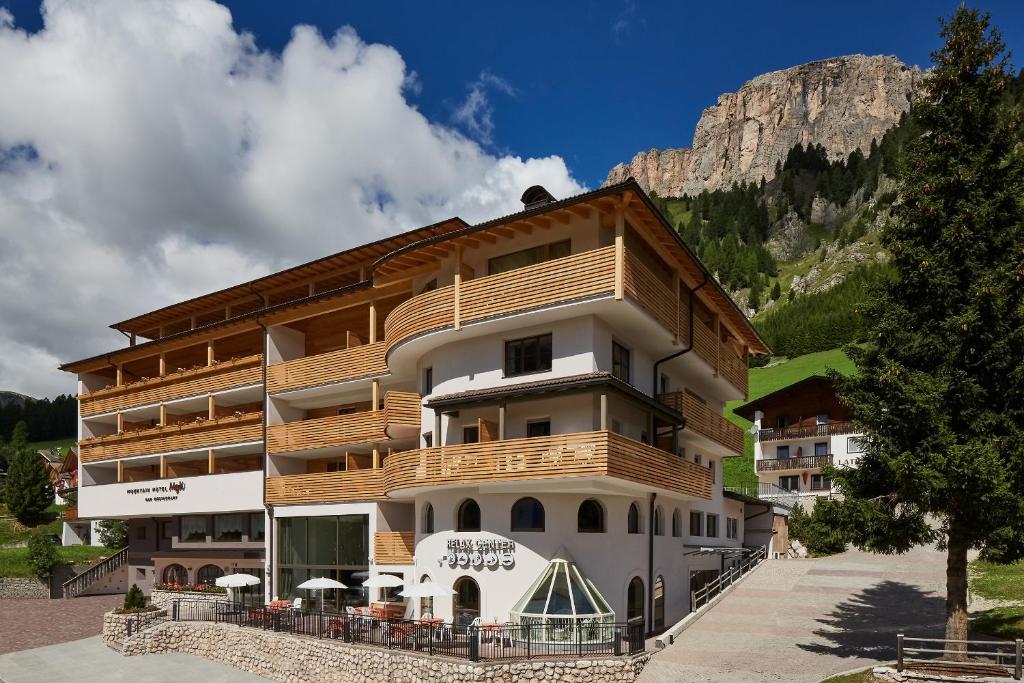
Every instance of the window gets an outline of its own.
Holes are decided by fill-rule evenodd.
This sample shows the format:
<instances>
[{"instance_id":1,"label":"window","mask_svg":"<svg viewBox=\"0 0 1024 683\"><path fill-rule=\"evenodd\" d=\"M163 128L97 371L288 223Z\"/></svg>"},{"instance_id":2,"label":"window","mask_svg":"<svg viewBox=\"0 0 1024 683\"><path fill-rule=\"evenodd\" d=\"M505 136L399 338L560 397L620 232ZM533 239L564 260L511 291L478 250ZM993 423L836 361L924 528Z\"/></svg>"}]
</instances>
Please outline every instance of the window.
<instances>
[{"instance_id":1,"label":"window","mask_svg":"<svg viewBox=\"0 0 1024 683\"><path fill-rule=\"evenodd\" d=\"M146 540L147 532L145 525L140 525L136 527L135 539L139 541L143 541Z\"/></svg>"},{"instance_id":2,"label":"window","mask_svg":"<svg viewBox=\"0 0 1024 683\"><path fill-rule=\"evenodd\" d=\"M726 527L726 538L734 540L738 538L738 518L728 517Z\"/></svg>"},{"instance_id":3,"label":"window","mask_svg":"<svg viewBox=\"0 0 1024 683\"><path fill-rule=\"evenodd\" d=\"M672 518L672 537L679 537L682 535L681 520L681 514L678 508L674 510Z\"/></svg>"},{"instance_id":4,"label":"window","mask_svg":"<svg viewBox=\"0 0 1024 683\"><path fill-rule=\"evenodd\" d=\"M689 535L698 537L703 535L703 512L697 511L691 511L689 517L690 517L689 528Z\"/></svg>"},{"instance_id":5,"label":"window","mask_svg":"<svg viewBox=\"0 0 1024 683\"><path fill-rule=\"evenodd\" d=\"M467 499L460 504L457 514L457 530L461 532L481 530L481 515L479 505L472 499Z\"/></svg>"},{"instance_id":6,"label":"window","mask_svg":"<svg viewBox=\"0 0 1024 683\"><path fill-rule=\"evenodd\" d=\"M434 533L434 511L431 503L425 503L422 510L421 533L428 534Z\"/></svg>"},{"instance_id":7,"label":"window","mask_svg":"<svg viewBox=\"0 0 1024 683\"><path fill-rule=\"evenodd\" d=\"M179 535L180 542L206 542L208 534L210 536L209 523L209 518L205 516L183 516L181 519L181 532Z\"/></svg>"},{"instance_id":8,"label":"window","mask_svg":"<svg viewBox=\"0 0 1024 683\"><path fill-rule=\"evenodd\" d=\"M865 449L865 443L863 437L848 437L847 450L848 453L862 453Z\"/></svg>"},{"instance_id":9,"label":"window","mask_svg":"<svg viewBox=\"0 0 1024 683\"><path fill-rule=\"evenodd\" d=\"M627 522L627 532L631 534L637 534L641 533L640 513L639 508L636 503L631 503L628 511Z\"/></svg>"},{"instance_id":10,"label":"window","mask_svg":"<svg viewBox=\"0 0 1024 683\"><path fill-rule=\"evenodd\" d=\"M201 567L196 574L196 584L213 585L218 577L224 576L223 570L218 566L210 564Z\"/></svg>"},{"instance_id":11,"label":"window","mask_svg":"<svg viewBox=\"0 0 1024 683\"><path fill-rule=\"evenodd\" d=\"M779 459L788 459L790 456L790 449L788 445L784 446L778 446L776 449L776 457Z\"/></svg>"},{"instance_id":12,"label":"window","mask_svg":"<svg viewBox=\"0 0 1024 683\"><path fill-rule=\"evenodd\" d=\"M694 453L693 459L694 463L699 465L702 464L702 454L698 454Z\"/></svg>"},{"instance_id":13,"label":"window","mask_svg":"<svg viewBox=\"0 0 1024 683\"><path fill-rule=\"evenodd\" d=\"M602 533L605 531L604 508L599 502L593 499L587 499L582 502L578 509L578 532L583 533Z\"/></svg>"},{"instance_id":14,"label":"window","mask_svg":"<svg viewBox=\"0 0 1024 683\"><path fill-rule=\"evenodd\" d=\"M551 436L551 426L549 418L542 420L527 421L527 438Z\"/></svg>"},{"instance_id":15,"label":"window","mask_svg":"<svg viewBox=\"0 0 1024 683\"><path fill-rule=\"evenodd\" d=\"M479 426L468 426L463 428L463 443L468 444L479 443Z\"/></svg>"},{"instance_id":16,"label":"window","mask_svg":"<svg viewBox=\"0 0 1024 683\"><path fill-rule=\"evenodd\" d=\"M660 630L664 628L665 624L665 593L663 576L659 575L655 580L653 594L653 617L655 630Z\"/></svg>"},{"instance_id":17,"label":"window","mask_svg":"<svg viewBox=\"0 0 1024 683\"><path fill-rule=\"evenodd\" d=\"M185 567L179 564L170 564L163 569L162 576L162 582L172 584L184 584L188 583L188 576Z\"/></svg>"},{"instance_id":18,"label":"window","mask_svg":"<svg viewBox=\"0 0 1024 683\"><path fill-rule=\"evenodd\" d=\"M670 382L669 378L666 374L662 373L659 379L659 393L665 394L669 392L670 388Z\"/></svg>"},{"instance_id":19,"label":"window","mask_svg":"<svg viewBox=\"0 0 1024 683\"><path fill-rule=\"evenodd\" d=\"M424 396L432 393L433 385L433 370L431 366L423 370L423 394Z\"/></svg>"},{"instance_id":20,"label":"window","mask_svg":"<svg viewBox=\"0 0 1024 683\"><path fill-rule=\"evenodd\" d=\"M470 625L480 614L480 589L475 580L469 577L462 577L455 582L453 601L454 625L462 627Z\"/></svg>"},{"instance_id":21,"label":"window","mask_svg":"<svg viewBox=\"0 0 1024 683\"><path fill-rule=\"evenodd\" d=\"M325 464L325 472L342 472L346 470L345 462L341 461L333 461Z\"/></svg>"},{"instance_id":22,"label":"window","mask_svg":"<svg viewBox=\"0 0 1024 683\"><path fill-rule=\"evenodd\" d=\"M420 614L421 618L430 618L433 616L434 606L434 598L431 596L420 598ZM428 575L424 574L420 580L420 584L430 583L431 579Z\"/></svg>"},{"instance_id":23,"label":"window","mask_svg":"<svg viewBox=\"0 0 1024 683\"><path fill-rule=\"evenodd\" d=\"M776 419L776 427L779 429L785 429L788 425L788 421L786 415L779 415Z\"/></svg>"},{"instance_id":24,"label":"window","mask_svg":"<svg viewBox=\"0 0 1024 683\"><path fill-rule=\"evenodd\" d=\"M654 535L659 536L664 535L664 527L663 512L661 506L655 508L654 525Z\"/></svg>"},{"instance_id":25,"label":"window","mask_svg":"<svg viewBox=\"0 0 1024 683\"><path fill-rule=\"evenodd\" d=\"M634 577L630 582L628 586L627 597L627 621L644 617L644 588L643 581L638 577Z\"/></svg>"},{"instance_id":26,"label":"window","mask_svg":"<svg viewBox=\"0 0 1024 683\"><path fill-rule=\"evenodd\" d=\"M504 255L491 258L488 262L488 274L492 275L570 255L571 251L571 240L565 240L549 244L541 245Z\"/></svg>"},{"instance_id":27,"label":"window","mask_svg":"<svg viewBox=\"0 0 1024 683\"><path fill-rule=\"evenodd\" d=\"M504 373L506 377L546 371L550 371L552 366L552 334L545 334L521 339L505 341L505 364Z\"/></svg>"},{"instance_id":28,"label":"window","mask_svg":"<svg viewBox=\"0 0 1024 683\"><path fill-rule=\"evenodd\" d=\"M630 351L616 342L612 342L612 375L621 380L628 383L630 380Z\"/></svg>"},{"instance_id":29,"label":"window","mask_svg":"<svg viewBox=\"0 0 1024 683\"><path fill-rule=\"evenodd\" d=\"M265 518L264 513L254 513L250 515L250 529L249 542L262 541L265 539Z\"/></svg>"},{"instance_id":30,"label":"window","mask_svg":"<svg viewBox=\"0 0 1024 683\"><path fill-rule=\"evenodd\" d=\"M811 474L811 489L819 491L824 490L829 490L831 487L831 483L830 478L822 474Z\"/></svg>"},{"instance_id":31,"label":"window","mask_svg":"<svg viewBox=\"0 0 1024 683\"><path fill-rule=\"evenodd\" d=\"M706 536L710 538L717 538L719 534L718 528L719 516L718 514L713 514L709 513L706 517Z\"/></svg>"},{"instance_id":32,"label":"window","mask_svg":"<svg viewBox=\"0 0 1024 683\"><path fill-rule=\"evenodd\" d=\"M824 456L828 454L828 442L822 442L820 443L814 443L814 456Z\"/></svg>"},{"instance_id":33,"label":"window","mask_svg":"<svg viewBox=\"0 0 1024 683\"><path fill-rule=\"evenodd\" d=\"M799 475L787 475L779 477L779 488L789 491L799 491Z\"/></svg>"},{"instance_id":34,"label":"window","mask_svg":"<svg viewBox=\"0 0 1024 683\"><path fill-rule=\"evenodd\" d=\"M277 536L274 547L279 568L274 586L266 588L284 599L297 597L310 598L311 594L296 587L306 580L315 577L326 577L339 581L353 588L322 592L322 602L332 609L343 611L346 605L365 605L369 594L359 586L368 574L358 575L369 570L370 545L369 516L365 514L327 515L317 517L282 517L277 519Z\"/></svg>"},{"instance_id":35,"label":"window","mask_svg":"<svg viewBox=\"0 0 1024 683\"><path fill-rule=\"evenodd\" d=\"M511 515L511 532L543 532L545 528L545 511L543 505L536 499L532 497L526 497L519 500L512 506Z\"/></svg>"},{"instance_id":36,"label":"window","mask_svg":"<svg viewBox=\"0 0 1024 683\"><path fill-rule=\"evenodd\" d=\"M825 413L818 413L816 417L816 425L820 426L823 425L827 425L829 419L829 415L826 411Z\"/></svg>"},{"instance_id":37,"label":"window","mask_svg":"<svg viewBox=\"0 0 1024 683\"><path fill-rule=\"evenodd\" d=\"M708 463L708 467L710 471L711 475L711 479L712 483L717 483L717 478L716 473L717 473L715 461L709 459Z\"/></svg>"},{"instance_id":38,"label":"window","mask_svg":"<svg viewBox=\"0 0 1024 683\"><path fill-rule=\"evenodd\" d=\"M218 515L214 517L214 534L213 540L217 542L236 542L242 540L243 530L243 515L239 514L230 514L228 515Z\"/></svg>"}]
</instances>

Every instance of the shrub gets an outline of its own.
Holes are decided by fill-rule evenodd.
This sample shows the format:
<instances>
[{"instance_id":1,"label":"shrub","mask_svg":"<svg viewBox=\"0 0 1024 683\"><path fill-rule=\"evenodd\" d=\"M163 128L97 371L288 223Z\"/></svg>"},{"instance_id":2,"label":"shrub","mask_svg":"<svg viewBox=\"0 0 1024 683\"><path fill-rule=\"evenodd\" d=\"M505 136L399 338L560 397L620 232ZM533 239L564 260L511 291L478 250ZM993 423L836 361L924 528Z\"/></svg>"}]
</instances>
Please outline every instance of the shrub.
<instances>
[{"instance_id":1,"label":"shrub","mask_svg":"<svg viewBox=\"0 0 1024 683\"><path fill-rule=\"evenodd\" d=\"M43 532L34 532L28 540L28 561L34 573L40 580L48 581L55 568L61 564L61 560L54 546Z\"/></svg>"},{"instance_id":2,"label":"shrub","mask_svg":"<svg viewBox=\"0 0 1024 683\"><path fill-rule=\"evenodd\" d=\"M839 514L840 502L823 498L817 498L811 513L807 514L800 505L795 506L790 515L789 526L789 534L805 545L809 553L816 556L827 555L843 552L846 547L846 537Z\"/></svg>"},{"instance_id":3,"label":"shrub","mask_svg":"<svg viewBox=\"0 0 1024 683\"><path fill-rule=\"evenodd\" d=\"M145 597L137 584L133 584L125 596L123 604L123 610L125 611L139 609L145 607Z\"/></svg>"},{"instance_id":4,"label":"shrub","mask_svg":"<svg viewBox=\"0 0 1024 683\"><path fill-rule=\"evenodd\" d=\"M212 584L194 584L162 583L158 582L154 584L154 589L166 591L181 592L215 593L220 594L226 593L226 589Z\"/></svg>"},{"instance_id":5,"label":"shrub","mask_svg":"<svg viewBox=\"0 0 1024 683\"><path fill-rule=\"evenodd\" d=\"M99 538L101 542L105 547L115 549L120 549L128 546L128 533L127 522L122 520L103 520L98 523L99 534Z\"/></svg>"}]
</instances>

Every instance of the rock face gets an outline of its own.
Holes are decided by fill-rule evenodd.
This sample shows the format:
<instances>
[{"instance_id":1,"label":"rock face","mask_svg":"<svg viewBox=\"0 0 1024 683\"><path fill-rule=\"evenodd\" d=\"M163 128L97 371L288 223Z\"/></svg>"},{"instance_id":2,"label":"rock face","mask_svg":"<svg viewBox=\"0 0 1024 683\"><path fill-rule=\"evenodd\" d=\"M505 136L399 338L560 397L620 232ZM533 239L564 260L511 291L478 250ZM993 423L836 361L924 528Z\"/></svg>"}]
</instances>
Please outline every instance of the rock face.
<instances>
[{"instance_id":1,"label":"rock face","mask_svg":"<svg viewBox=\"0 0 1024 683\"><path fill-rule=\"evenodd\" d=\"M921 71L915 67L909 67L894 57L855 55L822 60L758 76L733 93L721 94L716 105L704 110L696 128L692 147L639 152L629 164L618 164L609 173L604 185L620 182L632 175L644 188L664 196L678 196L727 187L734 182L758 182L773 179L775 167L797 143L823 145L832 161L844 157L859 147L866 154L873 139L878 140L909 109L911 97L920 83Z\"/></svg>"}]
</instances>

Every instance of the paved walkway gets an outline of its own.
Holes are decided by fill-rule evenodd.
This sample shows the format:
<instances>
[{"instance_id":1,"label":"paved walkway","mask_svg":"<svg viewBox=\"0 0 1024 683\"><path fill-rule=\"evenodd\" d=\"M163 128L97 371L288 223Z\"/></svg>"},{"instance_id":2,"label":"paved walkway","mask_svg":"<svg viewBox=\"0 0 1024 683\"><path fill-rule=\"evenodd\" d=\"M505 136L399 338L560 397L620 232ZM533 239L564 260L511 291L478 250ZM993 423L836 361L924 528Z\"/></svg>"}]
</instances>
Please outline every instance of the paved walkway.
<instances>
[{"instance_id":1,"label":"paved walkway","mask_svg":"<svg viewBox=\"0 0 1024 683\"><path fill-rule=\"evenodd\" d=\"M116 595L89 596L67 600L15 599L0 600L0 654L85 638L100 633L102 628L102 614L123 603L123 596Z\"/></svg>"},{"instance_id":2,"label":"paved walkway","mask_svg":"<svg viewBox=\"0 0 1024 683\"><path fill-rule=\"evenodd\" d=\"M772 561L761 567L670 646L654 655L639 680L643 683L682 681L721 683L777 681L816 683L834 673L895 660L896 633L901 631L919 636L942 636L944 624L945 554L920 547L903 556L884 556L852 551L828 558Z\"/></svg>"},{"instance_id":3,"label":"paved walkway","mask_svg":"<svg viewBox=\"0 0 1024 683\"><path fill-rule=\"evenodd\" d=\"M235 669L223 664L212 662L196 657L179 653L124 657L105 646L98 635L86 639L0 655L0 683L46 683L72 680L78 683L130 682L135 683L181 683L185 681L207 681L221 683L254 683L268 680Z\"/></svg>"}]
</instances>

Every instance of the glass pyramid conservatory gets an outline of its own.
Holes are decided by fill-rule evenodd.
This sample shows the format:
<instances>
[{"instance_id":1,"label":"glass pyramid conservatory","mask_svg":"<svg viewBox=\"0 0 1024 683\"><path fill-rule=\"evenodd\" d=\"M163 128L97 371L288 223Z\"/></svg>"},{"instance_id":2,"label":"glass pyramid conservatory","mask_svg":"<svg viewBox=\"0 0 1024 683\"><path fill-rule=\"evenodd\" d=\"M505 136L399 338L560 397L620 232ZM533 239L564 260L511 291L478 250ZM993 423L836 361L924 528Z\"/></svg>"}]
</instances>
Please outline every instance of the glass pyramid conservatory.
<instances>
[{"instance_id":1,"label":"glass pyramid conservatory","mask_svg":"<svg viewBox=\"0 0 1024 683\"><path fill-rule=\"evenodd\" d=\"M582 574L564 547L560 547L538 578L510 612L513 623L530 627L531 639L537 641L558 642L576 638L575 634L579 631L582 642L603 642L611 639L615 614L591 581Z\"/></svg>"}]
</instances>

